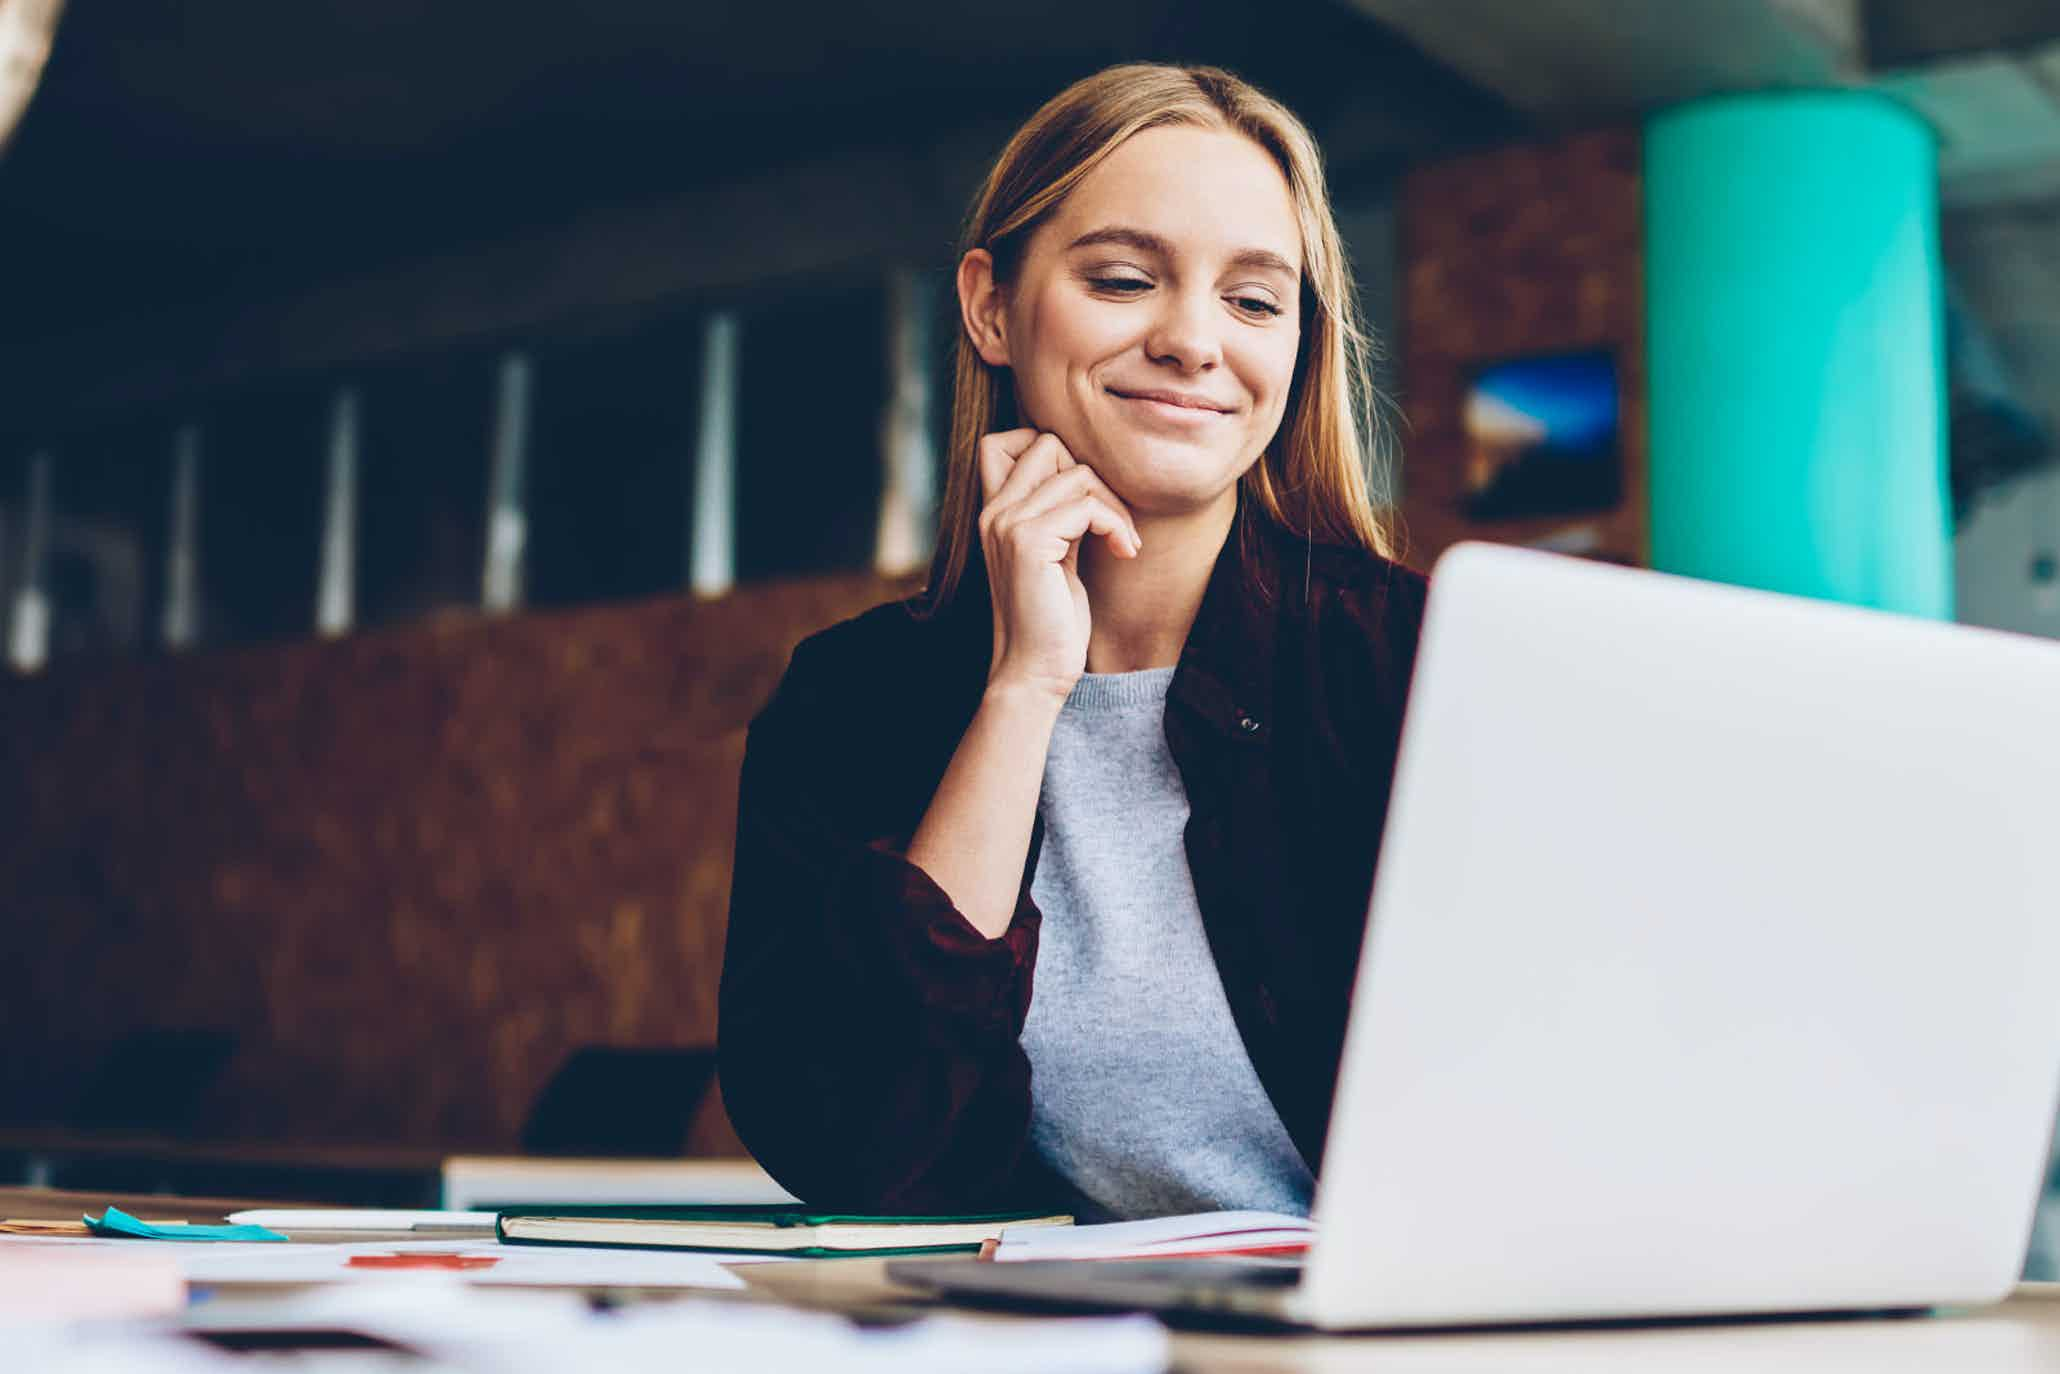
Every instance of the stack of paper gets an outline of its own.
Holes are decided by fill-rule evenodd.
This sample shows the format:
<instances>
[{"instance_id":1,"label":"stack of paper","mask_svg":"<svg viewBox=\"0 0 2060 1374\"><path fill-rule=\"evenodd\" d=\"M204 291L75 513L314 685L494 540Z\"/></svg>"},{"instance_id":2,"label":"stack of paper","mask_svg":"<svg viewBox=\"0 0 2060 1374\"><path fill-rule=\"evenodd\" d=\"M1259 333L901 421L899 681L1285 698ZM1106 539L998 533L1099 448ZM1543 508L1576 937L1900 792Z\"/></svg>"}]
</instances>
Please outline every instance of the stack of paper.
<instances>
[{"instance_id":1,"label":"stack of paper","mask_svg":"<svg viewBox=\"0 0 2060 1374\"><path fill-rule=\"evenodd\" d=\"M992 1258L1004 1261L1063 1259L1113 1259L1219 1255L1296 1255L1306 1251L1316 1232L1307 1217L1256 1211L1236 1211L1174 1216L1140 1221L1055 1228L1005 1229Z\"/></svg>"}]
</instances>

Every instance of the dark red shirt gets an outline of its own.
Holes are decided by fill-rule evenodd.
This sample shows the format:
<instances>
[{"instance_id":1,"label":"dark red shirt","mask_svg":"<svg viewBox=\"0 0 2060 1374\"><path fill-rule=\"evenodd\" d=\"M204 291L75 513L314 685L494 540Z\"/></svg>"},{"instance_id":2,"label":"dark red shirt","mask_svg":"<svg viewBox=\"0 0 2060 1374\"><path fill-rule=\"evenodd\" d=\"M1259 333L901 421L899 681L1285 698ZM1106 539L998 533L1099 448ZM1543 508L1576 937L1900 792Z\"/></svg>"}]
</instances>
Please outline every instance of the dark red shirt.
<instances>
[{"instance_id":1,"label":"dark red shirt","mask_svg":"<svg viewBox=\"0 0 2060 1374\"><path fill-rule=\"evenodd\" d=\"M1039 915L1029 893L1043 831L1035 828L1014 916L1000 939L984 938L904 852L981 700L992 650L989 592L976 559L952 604L927 621L894 602L812 636L798 647L773 698L751 725L742 772L734 878L719 1013L722 1092L739 1136L778 1181L812 1206L876 1212L952 1212L1052 1205L1063 1193L1029 1146L1030 1064L1018 1040L1033 990ZM1422 575L1363 551L1300 541L1247 507L1219 557L1169 690L1164 729L1191 806L1184 842L1204 927L1234 1018L1261 1082L1303 1157L1318 1169L1427 589Z\"/></svg>"}]
</instances>

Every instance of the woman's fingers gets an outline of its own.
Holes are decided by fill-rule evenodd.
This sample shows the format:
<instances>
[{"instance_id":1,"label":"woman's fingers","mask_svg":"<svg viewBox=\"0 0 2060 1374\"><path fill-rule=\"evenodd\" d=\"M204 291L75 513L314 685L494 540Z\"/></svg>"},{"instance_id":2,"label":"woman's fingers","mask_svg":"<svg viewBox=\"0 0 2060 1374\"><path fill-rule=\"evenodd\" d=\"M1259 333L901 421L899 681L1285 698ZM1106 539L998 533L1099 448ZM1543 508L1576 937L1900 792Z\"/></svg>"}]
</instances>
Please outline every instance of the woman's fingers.
<instances>
[{"instance_id":1,"label":"woman's fingers","mask_svg":"<svg viewBox=\"0 0 2060 1374\"><path fill-rule=\"evenodd\" d=\"M1034 560L1057 563L1065 560L1079 540L1090 534L1109 538L1112 548L1135 557L1128 518L1097 497L1082 495L1062 504L1038 516L1013 525L1008 536Z\"/></svg>"},{"instance_id":2,"label":"woman's fingers","mask_svg":"<svg viewBox=\"0 0 2060 1374\"><path fill-rule=\"evenodd\" d=\"M997 492L992 505L1004 507L1020 501L1059 471L1062 461L1072 461L1063 443L1055 434L1039 434L1017 457L1006 480Z\"/></svg>"},{"instance_id":3,"label":"woman's fingers","mask_svg":"<svg viewBox=\"0 0 2060 1374\"><path fill-rule=\"evenodd\" d=\"M1033 519L1081 496L1092 496L1122 516L1125 537L1130 547L1119 551L1133 553L1141 550L1141 538L1125 504L1090 467L1077 462L1042 483L1033 491L1009 507L1003 523L1017 523Z\"/></svg>"},{"instance_id":4,"label":"woman's fingers","mask_svg":"<svg viewBox=\"0 0 2060 1374\"><path fill-rule=\"evenodd\" d=\"M978 466L983 488L983 503L991 503L1005 482L1017 459L1038 437L1039 431L1032 428L1020 428L1013 430L996 432L983 436L977 447Z\"/></svg>"},{"instance_id":5,"label":"woman's fingers","mask_svg":"<svg viewBox=\"0 0 2060 1374\"><path fill-rule=\"evenodd\" d=\"M1121 520L1122 530L1110 539L1116 553L1134 556L1141 550L1141 537L1125 505L1092 469L1076 460L1054 433L1015 429L983 437L978 453L984 494L980 523L983 531L1001 526L1019 526L1083 495L1092 495Z\"/></svg>"},{"instance_id":6,"label":"woman's fingers","mask_svg":"<svg viewBox=\"0 0 2060 1374\"><path fill-rule=\"evenodd\" d=\"M1063 444L1054 434L1040 433L1011 459L1007 474L983 501L982 525L990 522L998 513L1020 499L1058 471L1061 455L1067 455ZM998 473L1002 457L990 458L983 440L983 484L986 479L989 462ZM1007 452L1004 446L994 445L1003 455Z\"/></svg>"}]
</instances>

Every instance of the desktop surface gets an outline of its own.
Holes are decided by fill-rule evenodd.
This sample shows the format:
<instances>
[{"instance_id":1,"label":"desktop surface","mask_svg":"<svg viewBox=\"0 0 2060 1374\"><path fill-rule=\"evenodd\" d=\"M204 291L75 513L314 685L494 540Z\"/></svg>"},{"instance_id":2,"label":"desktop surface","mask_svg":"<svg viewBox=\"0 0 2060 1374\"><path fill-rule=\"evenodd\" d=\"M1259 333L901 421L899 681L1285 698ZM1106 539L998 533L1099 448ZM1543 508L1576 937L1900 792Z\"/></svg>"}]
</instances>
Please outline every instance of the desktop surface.
<instances>
[{"instance_id":1,"label":"desktop surface","mask_svg":"<svg viewBox=\"0 0 2060 1374\"><path fill-rule=\"evenodd\" d=\"M1454 1371L1670 1371L1689 1368L1751 1369L1757 1374L1807 1374L1864 1369L1879 1374L1977 1370L1997 1374L2060 1369L2060 1284L2027 1284L2000 1305L1917 1317L1781 1319L1583 1328L1336 1334L1176 1329L1173 1338L1174 1366L1184 1374L1411 1374ZM891 1280L886 1259L865 1258L737 1267L749 1286L767 1296L808 1306L867 1310L927 1303L924 1293Z\"/></svg>"},{"instance_id":2,"label":"desktop surface","mask_svg":"<svg viewBox=\"0 0 2060 1374\"><path fill-rule=\"evenodd\" d=\"M1353 1335L1176 1331L1172 1340L1174 1366L1185 1374L1412 1374L1464 1370L1670 1371L1683 1368L1740 1368L1760 1374L1798 1374L1865 1369L1874 1374L1948 1370L2014 1374L2060 1369L2060 1285L2031 1283L1997 1306L1917 1318L1826 1321L1783 1320L1632 1328ZM919 1291L890 1281L885 1258L737 1265L753 1300L881 1316L936 1311L939 1305ZM0 1188L0 1217L65 1219L111 1202L138 1215L215 1223L249 1203L240 1200L66 1192L28 1188ZM974 1311L1002 1335L1008 1328L1051 1319Z\"/></svg>"}]
</instances>

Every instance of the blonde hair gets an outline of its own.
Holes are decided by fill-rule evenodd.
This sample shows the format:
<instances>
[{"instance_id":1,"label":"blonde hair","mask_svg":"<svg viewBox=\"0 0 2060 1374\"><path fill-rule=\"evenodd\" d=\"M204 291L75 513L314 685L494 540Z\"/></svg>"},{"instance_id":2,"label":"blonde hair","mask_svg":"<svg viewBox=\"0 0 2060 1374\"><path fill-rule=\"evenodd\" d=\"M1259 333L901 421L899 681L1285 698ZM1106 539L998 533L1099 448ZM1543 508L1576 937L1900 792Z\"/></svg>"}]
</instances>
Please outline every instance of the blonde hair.
<instances>
[{"instance_id":1,"label":"blonde hair","mask_svg":"<svg viewBox=\"0 0 2060 1374\"><path fill-rule=\"evenodd\" d=\"M1371 370L1378 348L1362 320L1352 277L1330 205L1317 144L1304 125L1284 106L1241 79L1216 67L1140 63L1114 66L1074 83L1040 108L1005 146L974 198L961 235L957 258L978 247L993 255L997 283L1013 283L1031 237L1069 193L1118 146L1142 130L1171 124L1220 129L1249 137L1276 160L1286 180L1303 240L1302 335L1297 368L1279 430L1241 480L1241 512L1254 505L1295 536L1390 555L1395 544L1390 523L1369 497L1369 481L1386 473L1391 431ZM929 614L949 603L978 544L977 522L982 500L977 448L1014 392L1006 369L986 364L961 326L956 352L953 409L939 535L921 608Z\"/></svg>"}]
</instances>

